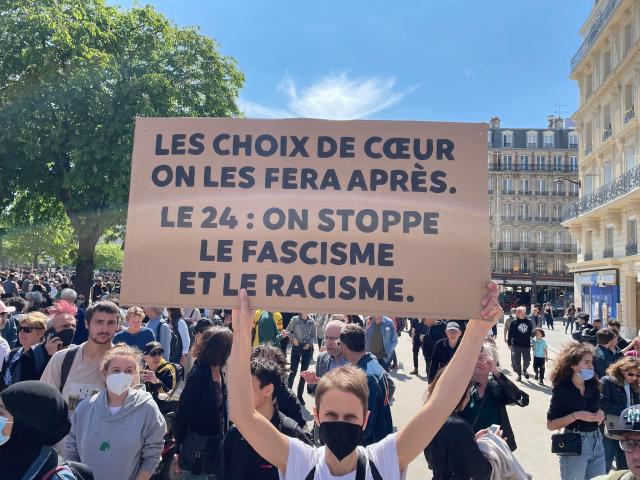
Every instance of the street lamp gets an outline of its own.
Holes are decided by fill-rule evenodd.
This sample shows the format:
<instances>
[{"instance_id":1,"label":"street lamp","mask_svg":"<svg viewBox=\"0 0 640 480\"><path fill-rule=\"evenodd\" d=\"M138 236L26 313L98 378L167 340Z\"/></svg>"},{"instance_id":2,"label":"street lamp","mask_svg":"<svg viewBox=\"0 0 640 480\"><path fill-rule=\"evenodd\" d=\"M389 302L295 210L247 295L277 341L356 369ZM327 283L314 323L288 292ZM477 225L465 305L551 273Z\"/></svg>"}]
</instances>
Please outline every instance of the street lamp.
<instances>
[{"instance_id":1,"label":"street lamp","mask_svg":"<svg viewBox=\"0 0 640 480\"><path fill-rule=\"evenodd\" d=\"M581 180L572 180L568 178L564 177L560 177L558 178L557 178L553 181L557 184L561 184L565 181L578 186L578 188L581 188Z\"/></svg>"}]
</instances>

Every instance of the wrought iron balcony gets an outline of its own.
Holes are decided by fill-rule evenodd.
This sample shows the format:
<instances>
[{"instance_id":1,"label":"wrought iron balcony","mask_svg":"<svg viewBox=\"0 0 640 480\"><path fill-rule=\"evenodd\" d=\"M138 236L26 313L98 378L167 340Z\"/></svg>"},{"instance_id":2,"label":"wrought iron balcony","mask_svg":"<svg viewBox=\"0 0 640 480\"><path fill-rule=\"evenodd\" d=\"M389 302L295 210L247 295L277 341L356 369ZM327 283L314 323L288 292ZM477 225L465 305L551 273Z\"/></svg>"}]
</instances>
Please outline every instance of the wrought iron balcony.
<instances>
[{"instance_id":1,"label":"wrought iron balcony","mask_svg":"<svg viewBox=\"0 0 640 480\"><path fill-rule=\"evenodd\" d=\"M527 148L533 148L533 149L537 148L537 142L535 143L527 143Z\"/></svg>"},{"instance_id":2,"label":"wrought iron balcony","mask_svg":"<svg viewBox=\"0 0 640 480\"><path fill-rule=\"evenodd\" d=\"M612 134L612 131L611 126L603 131L602 137L602 141L605 142L610 138Z\"/></svg>"},{"instance_id":3,"label":"wrought iron balcony","mask_svg":"<svg viewBox=\"0 0 640 480\"><path fill-rule=\"evenodd\" d=\"M603 9L593 24L585 39L571 61L571 72L579 65L595 42L606 25L617 7L620 3L620 0L610 0L606 6Z\"/></svg>"},{"instance_id":4,"label":"wrought iron balcony","mask_svg":"<svg viewBox=\"0 0 640 480\"><path fill-rule=\"evenodd\" d=\"M634 190L640 188L640 165L637 165L620 176L616 179L600 188L594 192L581 198L575 202L569 204L562 207L562 222L566 221L593 210L614 200Z\"/></svg>"},{"instance_id":5,"label":"wrought iron balcony","mask_svg":"<svg viewBox=\"0 0 640 480\"><path fill-rule=\"evenodd\" d=\"M633 104L630 108L625 111L624 116L624 124L628 123L633 117L634 119L635 113L634 107Z\"/></svg>"},{"instance_id":6,"label":"wrought iron balcony","mask_svg":"<svg viewBox=\"0 0 640 480\"><path fill-rule=\"evenodd\" d=\"M584 153L586 157L592 153L592 145L586 145Z\"/></svg>"},{"instance_id":7,"label":"wrought iron balcony","mask_svg":"<svg viewBox=\"0 0 640 480\"><path fill-rule=\"evenodd\" d=\"M610 258L614 257L614 252L613 248L607 248L603 250L603 258Z\"/></svg>"},{"instance_id":8,"label":"wrought iron balcony","mask_svg":"<svg viewBox=\"0 0 640 480\"><path fill-rule=\"evenodd\" d=\"M638 251L638 249L637 244L633 243L635 244L627 244L626 247L626 252L625 250L626 256L628 256L637 255Z\"/></svg>"},{"instance_id":9,"label":"wrought iron balcony","mask_svg":"<svg viewBox=\"0 0 640 480\"><path fill-rule=\"evenodd\" d=\"M515 190L508 190L504 189L499 192L503 195L515 195Z\"/></svg>"},{"instance_id":10,"label":"wrought iron balcony","mask_svg":"<svg viewBox=\"0 0 640 480\"><path fill-rule=\"evenodd\" d=\"M530 164L525 165L517 164L504 164L492 162L488 164L489 171L527 172L558 172L573 173L578 171L578 165L572 165Z\"/></svg>"}]
</instances>

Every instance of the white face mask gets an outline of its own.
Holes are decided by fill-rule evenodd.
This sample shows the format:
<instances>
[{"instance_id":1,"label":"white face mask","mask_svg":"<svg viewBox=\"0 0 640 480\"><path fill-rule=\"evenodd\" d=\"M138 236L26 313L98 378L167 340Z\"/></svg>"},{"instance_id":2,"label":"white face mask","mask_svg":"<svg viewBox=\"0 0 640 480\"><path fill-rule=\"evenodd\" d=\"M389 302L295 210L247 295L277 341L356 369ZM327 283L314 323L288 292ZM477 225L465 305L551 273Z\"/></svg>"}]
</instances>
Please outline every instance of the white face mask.
<instances>
[{"instance_id":1,"label":"white face mask","mask_svg":"<svg viewBox=\"0 0 640 480\"><path fill-rule=\"evenodd\" d=\"M133 376L129 374L125 373L115 373L107 376L106 381L106 385L108 390L112 393L116 395L120 395L126 391L132 384L133 380Z\"/></svg>"}]
</instances>

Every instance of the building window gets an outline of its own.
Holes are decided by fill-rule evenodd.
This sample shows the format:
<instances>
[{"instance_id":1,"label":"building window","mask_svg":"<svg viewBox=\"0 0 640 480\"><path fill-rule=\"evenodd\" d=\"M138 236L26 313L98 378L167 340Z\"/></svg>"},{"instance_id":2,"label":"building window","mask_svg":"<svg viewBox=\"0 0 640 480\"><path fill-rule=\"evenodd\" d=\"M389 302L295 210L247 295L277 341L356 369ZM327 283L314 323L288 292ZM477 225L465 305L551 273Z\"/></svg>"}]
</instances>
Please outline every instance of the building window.
<instances>
[{"instance_id":1,"label":"building window","mask_svg":"<svg viewBox=\"0 0 640 480\"><path fill-rule=\"evenodd\" d=\"M520 205L520 216L522 220L525 220L529 218L529 205L525 203L524 203Z\"/></svg>"},{"instance_id":2,"label":"building window","mask_svg":"<svg viewBox=\"0 0 640 480\"><path fill-rule=\"evenodd\" d=\"M577 156L570 156L569 159L569 170L572 171L578 171L578 160Z\"/></svg>"},{"instance_id":3,"label":"building window","mask_svg":"<svg viewBox=\"0 0 640 480\"><path fill-rule=\"evenodd\" d=\"M637 246L637 220L634 216L634 218L629 218L627 222L627 246Z\"/></svg>"},{"instance_id":4,"label":"building window","mask_svg":"<svg viewBox=\"0 0 640 480\"><path fill-rule=\"evenodd\" d=\"M504 131L502 137L502 146L506 148L511 148L513 144L512 138L512 132Z\"/></svg>"},{"instance_id":5,"label":"building window","mask_svg":"<svg viewBox=\"0 0 640 480\"><path fill-rule=\"evenodd\" d=\"M562 246L564 242L564 233L561 231L557 231L556 234L556 240L555 244L558 246Z\"/></svg>"},{"instance_id":6,"label":"building window","mask_svg":"<svg viewBox=\"0 0 640 480\"><path fill-rule=\"evenodd\" d=\"M589 260L593 258L593 232L591 231L587 231L585 235L585 260Z\"/></svg>"},{"instance_id":7,"label":"building window","mask_svg":"<svg viewBox=\"0 0 640 480\"><path fill-rule=\"evenodd\" d=\"M513 170L513 160L511 155L502 155L501 162L502 160L502 168L505 170Z\"/></svg>"},{"instance_id":8,"label":"building window","mask_svg":"<svg viewBox=\"0 0 640 480\"><path fill-rule=\"evenodd\" d=\"M528 243L528 231L526 230L521 230L520 233L520 243L522 247L526 248L526 247Z\"/></svg>"},{"instance_id":9,"label":"building window","mask_svg":"<svg viewBox=\"0 0 640 480\"><path fill-rule=\"evenodd\" d=\"M508 194L509 192L513 192L513 179L509 177L505 177L504 179L503 177L503 193Z\"/></svg>"},{"instance_id":10,"label":"building window","mask_svg":"<svg viewBox=\"0 0 640 480\"><path fill-rule=\"evenodd\" d=\"M608 50L603 53L603 73L602 78L604 79L610 74L611 70L611 50Z\"/></svg>"},{"instance_id":11,"label":"building window","mask_svg":"<svg viewBox=\"0 0 640 480\"><path fill-rule=\"evenodd\" d=\"M503 240L504 244L508 247L510 247L512 238L512 234L511 230L503 230Z\"/></svg>"},{"instance_id":12,"label":"building window","mask_svg":"<svg viewBox=\"0 0 640 480\"><path fill-rule=\"evenodd\" d=\"M528 258L526 257L520 257L520 272L523 273L529 273L528 264Z\"/></svg>"},{"instance_id":13,"label":"building window","mask_svg":"<svg viewBox=\"0 0 640 480\"><path fill-rule=\"evenodd\" d=\"M554 133L552 132L544 132L543 135L543 148L554 148Z\"/></svg>"},{"instance_id":14,"label":"building window","mask_svg":"<svg viewBox=\"0 0 640 480\"><path fill-rule=\"evenodd\" d=\"M510 219L512 216L512 204L508 203L507 203L503 205L504 213L504 214L507 219Z\"/></svg>"},{"instance_id":15,"label":"building window","mask_svg":"<svg viewBox=\"0 0 640 480\"><path fill-rule=\"evenodd\" d=\"M624 53L626 54L633 43L633 28L632 23L629 23L624 26Z\"/></svg>"},{"instance_id":16,"label":"building window","mask_svg":"<svg viewBox=\"0 0 640 480\"><path fill-rule=\"evenodd\" d=\"M555 274L558 275L563 275L565 272L565 265L564 260L560 258L556 258L555 261Z\"/></svg>"},{"instance_id":17,"label":"building window","mask_svg":"<svg viewBox=\"0 0 640 480\"><path fill-rule=\"evenodd\" d=\"M625 149L625 163L626 169L627 171L632 169L635 165L635 150L633 146L632 146Z\"/></svg>"},{"instance_id":18,"label":"building window","mask_svg":"<svg viewBox=\"0 0 640 480\"><path fill-rule=\"evenodd\" d=\"M545 169L545 163L546 163L544 155L537 155L535 161L535 169L541 171Z\"/></svg>"},{"instance_id":19,"label":"building window","mask_svg":"<svg viewBox=\"0 0 640 480\"><path fill-rule=\"evenodd\" d=\"M497 270L497 259L495 255L493 256L492 257L492 272L496 272Z\"/></svg>"},{"instance_id":20,"label":"building window","mask_svg":"<svg viewBox=\"0 0 640 480\"><path fill-rule=\"evenodd\" d=\"M546 193L546 180L544 179L538 179L538 194L541 195L545 195Z\"/></svg>"},{"instance_id":21,"label":"building window","mask_svg":"<svg viewBox=\"0 0 640 480\"><path fill-rule=\"evenodd\" d=\"M554 221L555 221L559 222L561 217L562 205L555 205L554 208Z\"/></svg>"},{"instance_id":22,"label":"building window","mask_svg":"<svg viewBox=\"0 0 640 480\"><path fill-rule=\"evenodd\" d=\"M546 205L542 203L538 204L538 218L540 219L544 219L546 216Z\"/></svg>"},{"instance_id":23,"label":"building window","mask_svg":"<svg viewBox=\"0 0 640 480\"><path fill-rule=\"evenodd\" d=\"M524 194L528 194L530 193L529 186L529 179L522 179L521 182L521 193Z\"/></svg>"},{"instance_id":24,"label":"building window","mask_svg":"<svg viewBox=\"0 0 640 480\"><path fill-rule=\"evenodd\" d=\"M555 189L556 195L561 196L565 195L564 194L564 184L562 183L558 182L556 183L555 184Z\"/></svg>"},{"instance_id":25,"label":"building window","mask_svg":"<svg viewBox=\"0 0 640 480\"><path fill-rule=\"evenodd\" d=\"M569 141L569 148L572 149L577 149L578 147L578 134L574 132L570 132L568 137Z\"/></svg>"},{"instance_id":26,"label":"building window","mask_svg":"<svg viewBox=\"0 0 640 480\"><path fill-rule=\"evenodd\" d=\"M538 133L536 132L528 132L527 135L527 147L530 148L537 148L538 140Z\"/></svg>"},{"instance_id":27,"label":"building window","mask_svg":"<svg viewBox=\"0 0 640 480\"><path fill-rule=\"evenodd\" d=\"M530 169L529 166L529 156L527 155L521 155L520 158L520 162L521 170L525 170L526 171Z\"/></svg>"},{"instance_id":28,"label":"building window","mask_svg":"<svg viewBox=\"0 0 640 480\"><path fill-rule=\"evenodd\" d=\"M614 226L605 226L605 234L604 257L613 257L614 239Z\"/></svg>"},{"instance_id":29,"label":"building window","mask_svg":"<svg viewBox=\"0 0 640 480\"><path fill-rule=\"evenodd\" d=\"M489 193L493 193L494 185L494 177L490 177L489 176L487 185L488 191Z\"/></svg>"},{"instance_id":30,"label":"building window","mask_svg":"<svg viewBox=\"0 0 640 480\"><path fill-rule=\"evenodd\" d=\"M503 273L511 273L512 271L513 265L511 257L503 257Z\"/></svg>"},{"instance_id":31,"label":"building window","mask_svg":"<svg viewBox=\"0 0 640 480\"><path fill-rule=\"evenodd\" d=\"M536 233L535 231L536 244L537 242L538 246L542 246L544 243L545 238L544 237L544 232L542 231L537 231Z\"/></svg>"},{"instance_id":32,"label":"building window","mask_svg":"<svg viewBox=\"0 0 640 480\"><path fill-rule=\"evenodd\" d=\"M610 183L613 179L613 163L609 160L608 160L604 162L603 167L603 172L604 184L606 184Z\"/></svg>"},{"instance_id":33,"label":"building window","mask_svg":"<svg viewBox=\"0 0 640 480\"><path fill-rule=\"evenodd\" d=\"M536 274L544 274L546 269L546 263L544 259L542 258L535 258L534 260L535 266L535 270Z\"/></svg>"},{"instance_id":34,"label":"building window","mask_svg":"<svg viewBox=\"0 0 640 480\"><path fill-rule=\"evenodd\" d=\"M553 167L555 171L560 171L562 170L562 166L563 160L561 155L557 155L553 157Z\"/></svg>"}]
</instances>

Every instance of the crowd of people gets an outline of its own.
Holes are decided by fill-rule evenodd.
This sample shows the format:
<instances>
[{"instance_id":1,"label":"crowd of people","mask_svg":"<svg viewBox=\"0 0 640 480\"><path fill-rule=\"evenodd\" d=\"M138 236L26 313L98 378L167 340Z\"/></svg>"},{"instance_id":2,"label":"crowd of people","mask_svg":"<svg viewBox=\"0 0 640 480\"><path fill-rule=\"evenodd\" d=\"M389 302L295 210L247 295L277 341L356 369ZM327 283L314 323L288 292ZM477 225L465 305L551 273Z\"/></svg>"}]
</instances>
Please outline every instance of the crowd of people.
<instances>
[{"instance_id":1,"label":"crowd of people","mask_svg":"<svg viewBox=\"0 0 640 480\"><path fill-rule=\"evenodd\" d=\"M504 318L493 282L482 300L482 318L473 320L405 319L377 315L271 312L251 309L247 295L241 291L238 310L119 305L102 276L96 278L88 301L79 300L70 275L0 272L3 291L0 306L0 470L2 479L232 479L399 479L421 451L435 479L530 479L514 455L517 433L510 421L507 406L527 407L530 396L517 384L531 377L544 386L550 353L545 336L556 324L545 320L548 305L514 308L504 319L504 340L510 349L515 383L501 365L493 325ZM570 305L563 319L566 334L575 338L556 357L550 371L551 397L546 426L554 433L552 450L560 455L560 479L591 479L613 470L612 479L640 473L640 340L624 341L616 322L589 321L588 315ZM395 389L393 369L398 367L396 348L407 324L412 346L414 373L425 379L425 405L401 428L394 422L391 408Z\"/></svg>"}]
</instances>

